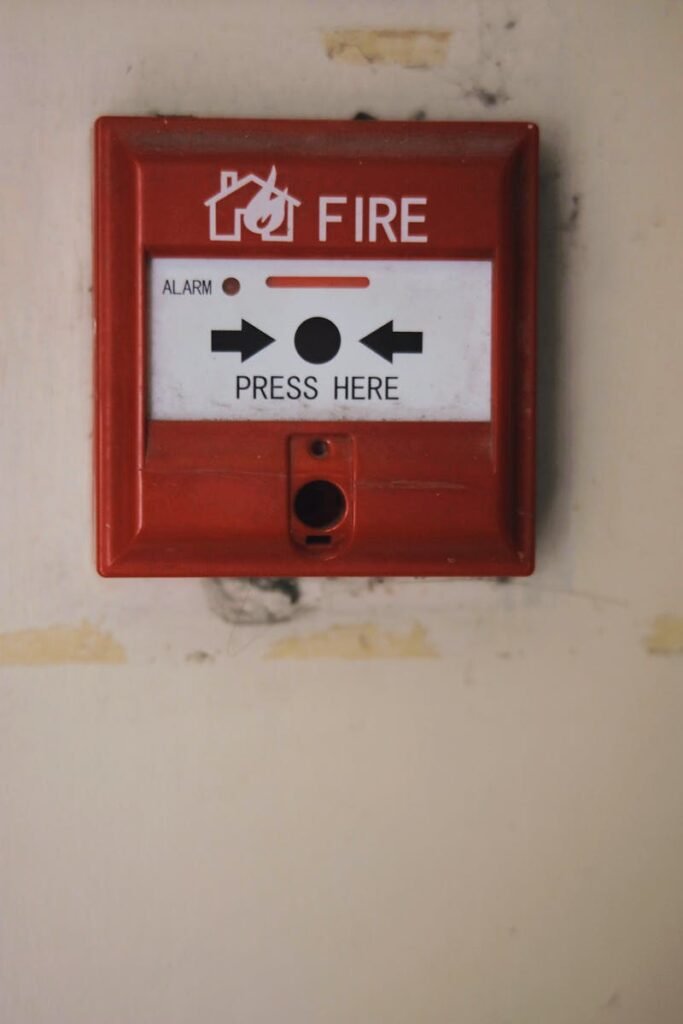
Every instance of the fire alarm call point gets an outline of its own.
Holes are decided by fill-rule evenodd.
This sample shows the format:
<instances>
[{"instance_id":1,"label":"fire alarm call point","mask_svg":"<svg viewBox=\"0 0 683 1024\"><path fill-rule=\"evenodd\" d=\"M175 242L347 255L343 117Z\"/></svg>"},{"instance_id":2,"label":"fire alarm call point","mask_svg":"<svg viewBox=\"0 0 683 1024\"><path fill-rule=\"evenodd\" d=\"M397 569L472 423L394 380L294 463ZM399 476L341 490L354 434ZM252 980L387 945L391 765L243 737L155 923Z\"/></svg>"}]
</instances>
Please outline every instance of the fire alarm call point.
<instances>
[{"instance_id":1,"label":"fire alarm call point","mask_svg":"<svg viewBox=\"0 0 683 1024\"><path fill-rule=\"evenodd\" d=\"M103 575L522 575L533 569L537 129L528 123L400 123L104 117L96 125L95 218L97 552Z\"/></svg>"}]
</instances>

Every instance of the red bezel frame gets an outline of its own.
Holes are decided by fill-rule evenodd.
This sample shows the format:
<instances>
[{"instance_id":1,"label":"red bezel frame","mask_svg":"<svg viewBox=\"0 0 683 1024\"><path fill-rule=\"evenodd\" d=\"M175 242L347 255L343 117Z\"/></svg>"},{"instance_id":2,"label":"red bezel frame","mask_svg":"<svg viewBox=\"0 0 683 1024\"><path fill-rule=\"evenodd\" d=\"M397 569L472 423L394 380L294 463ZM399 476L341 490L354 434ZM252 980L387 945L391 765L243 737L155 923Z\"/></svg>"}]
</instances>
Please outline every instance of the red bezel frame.
<instances>
[{"instance_id":1,"label":"red bezel frame","mask_svg":"<svg viewBox=\"0 0 683 1024\"><path fill-rule=\"evenodd\" d=\"M96 321L95 426L97 566L105 576L457 575L476 576L527 575L534 569L536 270L538 131L529 123L287 121L104 117L96 123L94 300ZM209 242L203 203L225 162L282 166L299 189L316 188L315 177L346 181L358 192L370 178L401 194L402 180L419 181L435 212L433 238L417 255L409 245L321 245L313 239L288 246L286 256L492 258L493 266L492 423L410 422L153 422L146 419L146 261L150 255L283 257L282 247L254 240L243 244ZM292 540L288 452L292 436L351 436L355 453L352 529L337 553L305 551Z\"/></svg>"}]
</instances>

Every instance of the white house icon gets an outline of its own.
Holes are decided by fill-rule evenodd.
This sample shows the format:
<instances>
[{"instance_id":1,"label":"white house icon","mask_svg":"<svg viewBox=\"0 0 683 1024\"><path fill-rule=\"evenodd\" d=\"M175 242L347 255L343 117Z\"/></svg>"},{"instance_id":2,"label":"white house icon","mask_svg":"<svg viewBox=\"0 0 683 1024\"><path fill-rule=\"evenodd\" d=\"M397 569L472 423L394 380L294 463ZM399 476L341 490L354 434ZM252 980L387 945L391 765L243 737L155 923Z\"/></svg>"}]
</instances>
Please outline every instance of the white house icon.
<instances>
[{"instance_id":1,"label":"white house icon","mask_svg":"<svg viewBox=\"0 0 683 1024\"><path fill-rule=\"evenodd\" d=\"M265 241L293 241L293 209L301 205L300 201L290 195L287 190L276 186L276 168L272 167L267 180L251 173L240 178L236 171L220 171L220 191L204 202L209 209L209 232L211 241L241 241L243 227Z\"/></svg>"}]
</instances>

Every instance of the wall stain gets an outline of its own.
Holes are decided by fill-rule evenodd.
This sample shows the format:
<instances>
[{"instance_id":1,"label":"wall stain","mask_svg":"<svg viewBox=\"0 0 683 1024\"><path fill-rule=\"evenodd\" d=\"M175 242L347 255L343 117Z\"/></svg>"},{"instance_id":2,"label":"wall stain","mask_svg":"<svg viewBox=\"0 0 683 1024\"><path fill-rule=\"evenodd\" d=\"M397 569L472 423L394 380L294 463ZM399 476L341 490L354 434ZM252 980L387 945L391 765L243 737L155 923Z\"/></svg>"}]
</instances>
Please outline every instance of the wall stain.
<instances>
[{"instance_id":1,"label":"wall stain","mask_svg":"<svg viewBox=\"0 0 683 1024\"><path fill-rule=\"evenodd\" d=\"M559 224L560 230L568 232L572 232L576 230L578 226L581 214L582 202L582 197L580 193L575 193L571 195L570 203L570 207L568 215L564 221Z\"/></svg>"},{"instance_id":2,"label":"wall stain","mask_svg":"<svg viewBox=\"0 0 683 1024\"><path fill-rule=\"evenodd\" d=\"M666 655L683 654L683 616L668 614L661 614L654 619L650 632L645 640L645 647L649 654L658 655Z\"/></svg>"},{"instance_id":3,"label":"wall stain","mask_svg":"<svg viewBox=\"0 0 683 1024\"><path fill-rule=\"evenodd\" d=\"M621 997L620 993L617 989L599 1009L610 1011L618 1011L621 1007Z\"/></svg>"},{"instance_id":4,"label":"wall stain","mask_svg":"<svg viewBox=\"0 0 683 1024\"><path fill-rule=\"evenodd\" d=\"M357 66L378 65L395 65L412 69L426 69L445 64L451 32L444 30L377 30L351 29L323 32L323 44L329 60Z\"/></svg>"},{"instance_id":5,"label":"wall stain","mask_svg":"<svg viewBox=\"0 0 683 1024\"><path fill-rule=\"evenodd\" d=\"M425 627L417 622L406 632L391 632L371 623L344 626L338 625L311 634L286 637L274 643L266 654L266 659L298 659L335 658L345 660L366 660L392 658L406 659L438 657L438 653L428 637Z\"/></svg>"},{"instance_id":6,"label":"wall stain","mask_svg":"<svg viewBox=\"0 0 683 1024\"><path fill-rule=\"evenodd\" d=\"M185 657L186 661L193 664L201 664L214 661L214 656L210 653L204 650L199 649L187 653Z\"/></svg>"},{"instance_id":7,"label":"wall stain","mask_svg":"<svg viewBox=\"0 0 683 1024\"><path fill-rule=\"evenodd\" d=\"M28 629L0 634L0 665L28 666L79 663L123 664L126 660L126 652L122 645L109 633L101 630L85 620L75 626L57 625L45 628Z\"/></svg>"},{"instance_id":8,"label":"wall stain","mask_svg":"<svg viewBox=\"0 0 683 1024\"><path fill-rule=\"evenodd\" d=\"M245 578L216 578L203 581L210 609L222 620L231 624L266 624L288 621L294 616L300 601L300 585L296 578L269 578L247 577Z\"/></svg>"},{"instance_id":9,"label":"wall stain","mask_svg":"<svg viewBox=\"0 0 683 1024\"><path fill-rule=\"evenodd\" d=\"M506 90L502 88L494 90L490 90L480 86L476 86L468 90L465 94L466 97L476 99L486 107L490 108L510 101L510 97Z\"/></svg>"},{"instance_id":10,"label":"wall stain","mask_svg":"<svg viewBox=\"0 0 683 1024\"><path fill-rule=\"evenodd\" d=\"M375 115L363 110L360 110L355 113L351 119L358 121L376 121L380 119ZM408 119L410 120L419 121L425 121L428 117L426 109L422 108L418 108Z\"/></svg>"}]
</instances>

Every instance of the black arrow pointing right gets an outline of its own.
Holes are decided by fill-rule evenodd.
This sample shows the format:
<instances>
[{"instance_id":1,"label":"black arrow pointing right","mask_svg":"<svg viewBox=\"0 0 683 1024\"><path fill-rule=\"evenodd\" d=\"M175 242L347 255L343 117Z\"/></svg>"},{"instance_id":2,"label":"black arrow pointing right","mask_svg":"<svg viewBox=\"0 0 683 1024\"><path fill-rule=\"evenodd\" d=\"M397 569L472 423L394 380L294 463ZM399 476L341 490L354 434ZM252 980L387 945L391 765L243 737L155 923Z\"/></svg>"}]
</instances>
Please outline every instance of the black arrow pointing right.
<instances>
[{"instance_id":1,"label":"black arrow pointing right","mask_svg":"<svg viewBox=\"0 0 683 1024\"><path fill-rule=\"evenodd\" d=\"M231 352L240 353L242 363L273 343L276 340L247 321L242 318L240 330L211 330L211 352Z\"/></svg>"},{"instance_id":2,"label":"black arrow pointing right","mask_svg":"<svg viewBox=\"0 0 683 1024\"><path fill-rule=\"evenodd\" d=\"M386 323L374 331L360 339L361 343L386 360L392 363L394 354L421 354L423 350L423 332L416 332L394 331L393 320Z\"/></svg>"}]
</instances>

